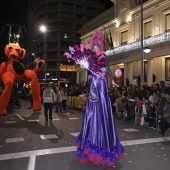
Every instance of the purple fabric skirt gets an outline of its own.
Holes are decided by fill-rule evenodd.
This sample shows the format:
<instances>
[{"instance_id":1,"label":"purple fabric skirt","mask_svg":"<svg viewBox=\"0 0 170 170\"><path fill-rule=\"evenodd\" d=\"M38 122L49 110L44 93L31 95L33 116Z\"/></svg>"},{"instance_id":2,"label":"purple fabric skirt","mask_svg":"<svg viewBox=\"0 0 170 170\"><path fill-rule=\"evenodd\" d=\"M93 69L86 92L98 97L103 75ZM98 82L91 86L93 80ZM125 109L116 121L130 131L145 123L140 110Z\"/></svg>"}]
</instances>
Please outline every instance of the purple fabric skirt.
<instances>
[{"instance_id":1,"label":"purple fabric skirt","mask_svg":"<svg viewBox=\"0 0 170 170\"><path fill-rule=\"evenodd\" d=\"M89 88L87 98L86 105L83 122L81 131L76 140L76 145L78 146L77 151L77 156L81 163L87 163L88 161L92 162L95 166L108 166L110 167L115 165L117 160L124 156L124 148L120 143L118 138L117 131L115 125L110 98L108 94L108 89L107 85L106 78L100 78L93 75L89 75Z\"/></svg>"}]
</instances>

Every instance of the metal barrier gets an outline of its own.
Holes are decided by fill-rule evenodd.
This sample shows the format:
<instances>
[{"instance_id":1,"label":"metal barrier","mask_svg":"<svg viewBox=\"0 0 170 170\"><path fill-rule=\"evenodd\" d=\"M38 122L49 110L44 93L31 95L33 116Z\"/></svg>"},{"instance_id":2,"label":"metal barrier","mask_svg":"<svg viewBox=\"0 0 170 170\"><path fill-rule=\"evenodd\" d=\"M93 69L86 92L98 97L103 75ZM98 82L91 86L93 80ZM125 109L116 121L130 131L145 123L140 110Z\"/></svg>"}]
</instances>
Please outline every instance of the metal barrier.
<instances>
[{"instance_id":1,"label":"metal barrier","mask_svg":"<svg viewBox=\"0 0 170 170\"><path fill-rule=\"evenodd\" d=\"M68 107L72 107L72 97L71 96L67 96L66 106Z\"/></svg>"},{"instance_id":2,"label":"metal barrier","mask_svg":"<svg viewBox=\"0 0 170 170\"><path fill-rule=\"evenodd\" d=\"M69 107L79 109L83 109L84 110L85 109L86 97L80 97L72 96L68 96L67 98L66 105Z\"/></svg>"}]
</instances>

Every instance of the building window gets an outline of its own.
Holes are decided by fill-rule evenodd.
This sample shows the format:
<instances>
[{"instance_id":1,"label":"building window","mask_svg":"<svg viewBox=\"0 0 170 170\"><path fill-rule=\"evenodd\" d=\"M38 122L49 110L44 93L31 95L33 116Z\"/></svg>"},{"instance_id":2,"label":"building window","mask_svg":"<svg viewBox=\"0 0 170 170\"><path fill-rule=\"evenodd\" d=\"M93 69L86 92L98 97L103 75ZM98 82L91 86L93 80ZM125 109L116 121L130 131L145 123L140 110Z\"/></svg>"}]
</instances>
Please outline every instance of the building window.
<instances>
[{"instance_id":1,"label":"building window","mask_svg":"<svg viewBox=\"0 0 170 170\"><path fill-rule=\"evenodd\" d=\"M169 32L170 30L170 13L168 14L166 14L165 19L165 28L166 32Z\"/></svg>"},{"instance_id":2,"label":"building window","mask_svg":"<svg viewBox=\"0 0 170 170\"><path fill-rule=\"evenodd\" d=\"M125 31L121 33L121 45L124 45L128 43L128 31Z\"/></svg>"},{"instance_id":3,"label":"building window","mask_svg":"<svg viewBox=\"0 0 170 170\"><path fill-rule=\"evenodd\" d=\"M166 58L165 61L165 79L166 81L170 81L170 57L168 58Z\"/></svg>"},{"instance_id":4,"label":"building window","mask_svg":"<svg viewBox=\"0 0 170 170\"><path fill-rule=\"evenodd\" d=\"M144 37L147 38L151 36L152 36L152 21L150 21L145 23L144 24Z\"/></svg>"}]
</instances>

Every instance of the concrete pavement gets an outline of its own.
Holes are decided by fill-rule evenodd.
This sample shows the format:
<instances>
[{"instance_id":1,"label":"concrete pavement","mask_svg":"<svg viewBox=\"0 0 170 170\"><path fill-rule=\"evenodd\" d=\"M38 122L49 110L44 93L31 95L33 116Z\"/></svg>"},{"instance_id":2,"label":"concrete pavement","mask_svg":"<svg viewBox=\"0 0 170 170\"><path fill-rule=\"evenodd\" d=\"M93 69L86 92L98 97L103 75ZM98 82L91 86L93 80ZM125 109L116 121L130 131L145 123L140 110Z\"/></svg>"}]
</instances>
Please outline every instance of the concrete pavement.
<instances>
[{"instance_id":1,"label":"concrete pavement","mask_svg":"<svg viewBox=\"0 0 170 170\"><path fill-rule=\"evenodd\" d=\"M112 168L102 167L95 167L89 164L82 165L77 161L74 143L75 142L75 138L80 131L83 117L83 112L78 110L68 109L66 111L63 115L59 115L54 112L55 108L53 108L53 121L46 122L43 113L43 109L39 112L33 112L28 101L22 99L22 104L21 109L13 108L9 108L9 112L7 116L3 117L0 117L0 170L9 170L13 169L18 170L83 170L113 169L118 170L158 170L169 170L170 152L170 130L166 133L165 137L161 137L156 129L150 129L146 126L141 126L115 119L116 126L118 131L120 141L124 146L126 154L125 158L119 161L116 166Z\"/></svg>"}]
</instances>

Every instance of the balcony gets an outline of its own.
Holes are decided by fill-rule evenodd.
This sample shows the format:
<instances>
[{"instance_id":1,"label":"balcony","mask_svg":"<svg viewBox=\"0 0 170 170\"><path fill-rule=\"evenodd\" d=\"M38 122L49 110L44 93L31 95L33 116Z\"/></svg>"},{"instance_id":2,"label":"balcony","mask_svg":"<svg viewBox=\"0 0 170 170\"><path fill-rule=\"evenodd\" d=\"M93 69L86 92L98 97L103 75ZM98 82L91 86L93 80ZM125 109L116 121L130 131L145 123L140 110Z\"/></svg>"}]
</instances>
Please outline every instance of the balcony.
<instances>
[{"instance_id":1,"label":"balcony","mask_svg":"<svg viewBox=\"0 0 170 170\"><path fill-rule=\"evenodd\" d=\"M121 42L121 45L125 45L128 44L128 41L123 41L125 42Z\"/></svg>"},{"instance_id":2,"label":"balcony","mask_svg":"<svg viewBox=\"0 0 170 170\"><path fill-rule=\"evenodd\" d=\"M138 41L124 45L119 46L114 48L113 50L109 50L105 52L106 56L110 56L116 54L124 52L126 52L137 49L141 48L141 42L139 41ZM161 34L147 38L143 40L143 43L144 47L146 46L150 46L156 44L162 43L165 42L170 41L170 32L166 32L166 33Z\"/></svg>"},{"instance_id":3,"label":"balcony","mask_svg":"<svg viewBox=\"0 0 170 170\"><path fill-rule=\"evenodd\" d=\"M170 29L168 29L164 32L170 32Z\"/></svg>"}]
</instances>

